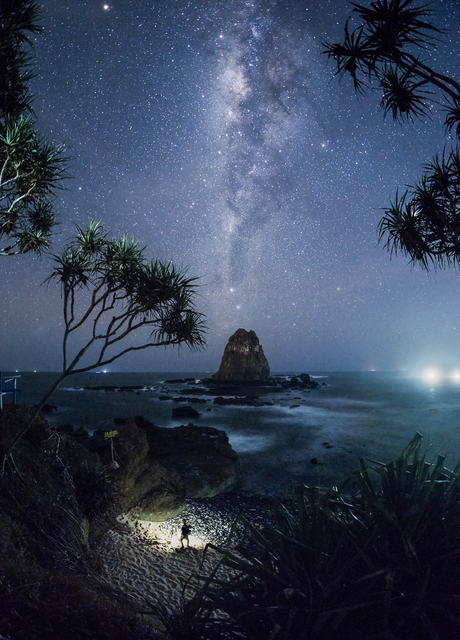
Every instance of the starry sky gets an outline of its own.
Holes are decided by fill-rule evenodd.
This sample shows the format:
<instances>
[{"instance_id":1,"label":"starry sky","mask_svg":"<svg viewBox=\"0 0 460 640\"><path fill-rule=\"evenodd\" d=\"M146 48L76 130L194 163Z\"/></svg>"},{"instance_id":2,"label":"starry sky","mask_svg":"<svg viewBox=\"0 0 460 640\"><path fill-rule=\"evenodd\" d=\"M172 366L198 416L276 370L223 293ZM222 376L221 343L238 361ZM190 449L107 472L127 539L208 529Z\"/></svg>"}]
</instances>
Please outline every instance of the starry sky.
<instances>
[{"instance_id":1,"label":"starry sky","mask_svg":"<svg viewBox=\"0 0 460 640\"><path fill-rule=\"evenodd\" d=\"M430 118L403 125L383 118L378 90L358 99L346 77L339 83L332 63L322 52L322 40L339 41L352 7L341 0L117 0L41 0L43 33L34 38L35 78L31 84L38 127L48 140L68 147L70 179L55 201L60 221L52 249L57 252L80 224L99 218L114 236L128 233L148 245L147 254L173 263L201 279L197 306L209 319L206 350L152 349L124 357L109 368L122 371L216 371L229 336L240 327L256 332L273 371L414 370L427 364L460 365L460 289L456 270L424 272L401 257L391 259L377 240L377 227L382 211L399 189L418 180L422 164L451 143L443 128L442 108L433 100ZM27 256L1 259L0 363L3 370L59 370L63 307L57 285L41 285L50 272L50 259ZM435 0L433 22L447 33L428 59L442 73L458 74L460 4L454 0Z\"/></svg>"}]
</instances>

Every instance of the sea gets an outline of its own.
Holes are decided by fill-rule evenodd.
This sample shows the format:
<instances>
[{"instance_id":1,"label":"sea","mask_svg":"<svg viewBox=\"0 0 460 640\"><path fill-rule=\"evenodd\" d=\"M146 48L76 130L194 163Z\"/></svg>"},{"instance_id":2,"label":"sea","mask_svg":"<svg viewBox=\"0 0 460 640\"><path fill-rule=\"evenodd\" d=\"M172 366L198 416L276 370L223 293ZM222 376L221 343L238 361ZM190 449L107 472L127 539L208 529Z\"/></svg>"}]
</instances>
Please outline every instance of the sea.
<instances>
[{"instance_id":1,"label":"sea","mask_svg":"<svg viewBox=\"0 0 460 640\"><path fill-rule=\"evenodd\" d=\"M447 467L453 468L460 458L460 384L457 377L445 376L437 380L406 372L317 372L310 375L320 385L318 389L271 391L259 399L270 404L256 407L216 405L213 397L200 393L201 380L209 375L195 372L149 373L122 373L102 371L70 376L48 401L57 409L46 415L53 427L70 423L76 429L81 427L91 432L97 429L112 430L116 428L115 419L141 415L159 427L170 428L191 422L197 425L214 427L225 431L240 460L242 475L239 491L274 496L286 495L298 484L331 486L338 483L358 466L361 457L371 464L388 462L396 458L417 432L421 433L429 461L445 454ZM56 378L58 373L17 372L21 403L31 405L38 403ZM191 391L206 403L192 405L201 414L192 420L172 418L172 410L177 404L171 398L187 395ZM87 387L128 387L139 387L132 391L96 390ZM288 378L296 372L280 372L276 376Z\"/></svg>"}]
</instances>

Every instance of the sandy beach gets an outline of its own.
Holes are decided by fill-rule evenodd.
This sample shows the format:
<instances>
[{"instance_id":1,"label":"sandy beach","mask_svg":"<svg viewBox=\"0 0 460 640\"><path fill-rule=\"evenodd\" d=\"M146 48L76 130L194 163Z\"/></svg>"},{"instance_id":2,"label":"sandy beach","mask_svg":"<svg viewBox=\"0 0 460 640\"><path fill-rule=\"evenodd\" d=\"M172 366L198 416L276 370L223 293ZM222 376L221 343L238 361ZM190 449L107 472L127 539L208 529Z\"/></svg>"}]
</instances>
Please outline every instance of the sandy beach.
<instances>
[{"instance_id":1,"label":"sandy beach","mask_svg":"<svg viewBox=\"0 0 460 640\"><path fill-rule=\"evenodd\" d=\"M211 571L218 562L217 553L206 553L206 560L203 567L204 544L191 536L190 547L182 550L177 536L167 537L155 523L144 523L138 524L134 521L130 521L130 532L122 532L111 530L104 536L98 548L105 576L112 584L135 599L146 610L146 605L161 606L171 613L179 613L182 609L184 600L192 597L200 583L192 577L204 571Z\"/></svg>"},{"instance_id":2,"label":"sandy beach","mask_svg":"<svg viewBox=\"0 0 460 640\"><path fill-rule=\"evenodd\" d=\"M261 527L268 521L271 501L263 497L240 494L223 494L214 498L190 501L182 515L164 522L150 522L137 520L125 513L119 517L120 530L109 530L102 538L96 550L99 556L104 578L114 586L135 600L145 612L157 606L172 614L181 612L185 601L193 597L201 583L198 576L209 574L218 566L220 555L205 545L212 543L222 546L229 546L228 538L233 524L240 514L244 514L257 527ZM180 532L184 518L190 526L189 547L181 549ZM227 575L223 569L219 569L221 579ZM233 537L230 546L236 543L238 537Z\"/></svg>"}]
</instances>

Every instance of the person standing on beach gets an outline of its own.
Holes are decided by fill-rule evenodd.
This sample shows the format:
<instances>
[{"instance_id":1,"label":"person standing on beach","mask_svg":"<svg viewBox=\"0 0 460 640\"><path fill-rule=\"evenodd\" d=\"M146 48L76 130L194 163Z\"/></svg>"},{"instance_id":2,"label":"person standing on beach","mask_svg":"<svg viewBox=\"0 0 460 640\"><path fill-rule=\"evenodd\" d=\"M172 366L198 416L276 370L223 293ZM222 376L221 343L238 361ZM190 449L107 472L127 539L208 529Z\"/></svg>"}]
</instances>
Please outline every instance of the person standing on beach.
<instances>
[{"instance_id":1,"label":"person standing on beach","mask_svg":"<svg viewBox=\"0 0 460 640\"><path fill-rule=\"evenodd\" d=\"M184 540L186 541L187 545L188 548L189 546L189 535L191 531L191 527L187 524L186 520L183 520L183 526L182 524L180 539L181 547L184 548Z\"/></svg>"}]
</instances>

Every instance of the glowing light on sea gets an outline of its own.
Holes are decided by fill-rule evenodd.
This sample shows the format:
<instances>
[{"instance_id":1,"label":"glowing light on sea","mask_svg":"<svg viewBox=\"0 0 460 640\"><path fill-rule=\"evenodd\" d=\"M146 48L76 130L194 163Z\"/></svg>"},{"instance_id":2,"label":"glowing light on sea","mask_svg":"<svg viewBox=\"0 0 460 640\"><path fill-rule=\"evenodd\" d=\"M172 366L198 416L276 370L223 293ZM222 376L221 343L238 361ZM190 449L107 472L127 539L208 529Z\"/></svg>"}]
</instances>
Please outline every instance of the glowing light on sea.
<instances>
[{"instance_id":1,"label":"glowing light on sea","mask_svg":"<svg viewBox=\"0 0 460 640\"><path fill-rule=\"evenodd\" d=\"M441 371L436 368L432 367L428 369L427 369L423 372L422 376L427 383L432 384L437 383L441 379L442 375Z\"/></svg>"}]
</instances>

